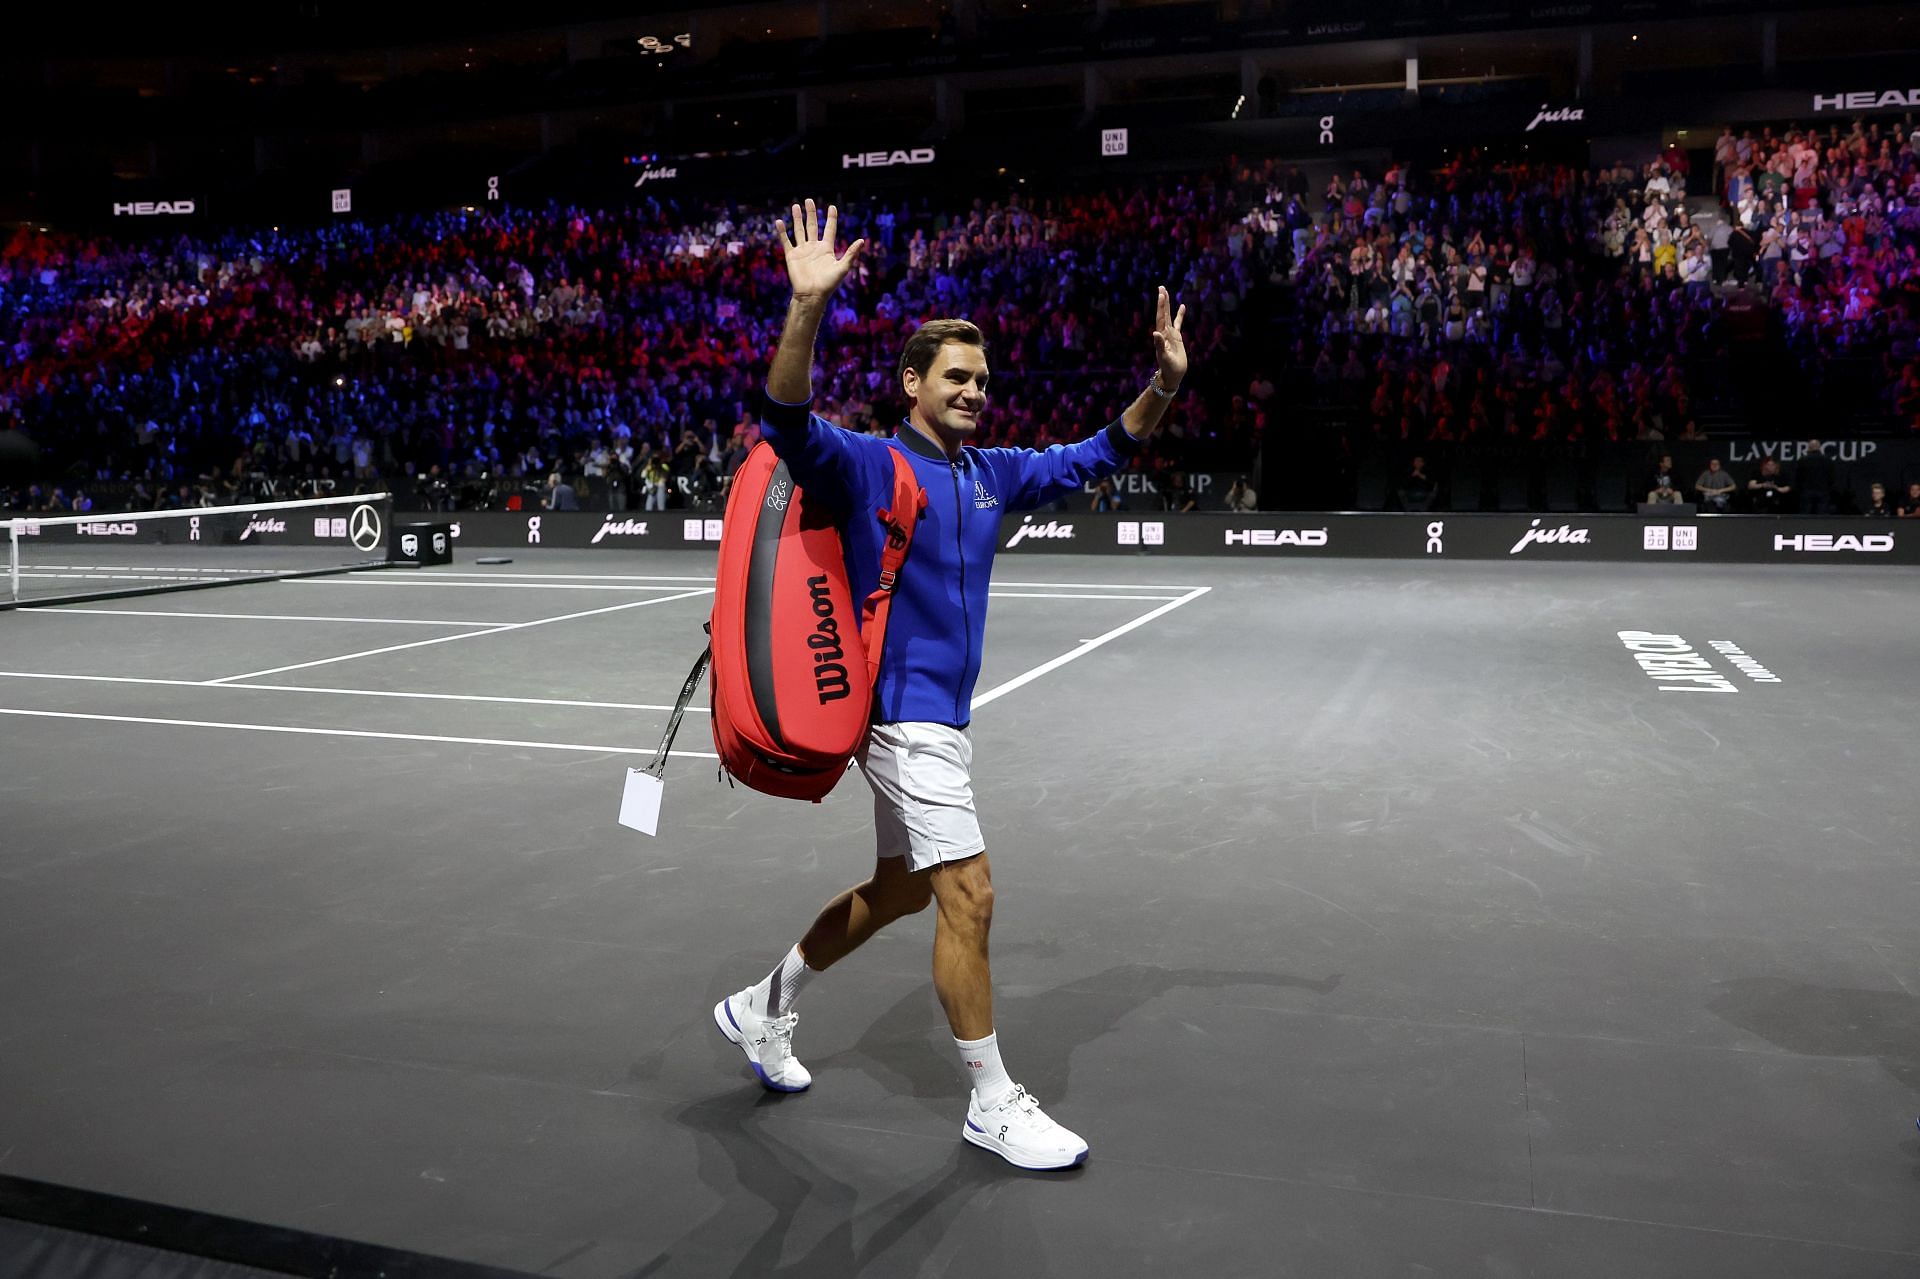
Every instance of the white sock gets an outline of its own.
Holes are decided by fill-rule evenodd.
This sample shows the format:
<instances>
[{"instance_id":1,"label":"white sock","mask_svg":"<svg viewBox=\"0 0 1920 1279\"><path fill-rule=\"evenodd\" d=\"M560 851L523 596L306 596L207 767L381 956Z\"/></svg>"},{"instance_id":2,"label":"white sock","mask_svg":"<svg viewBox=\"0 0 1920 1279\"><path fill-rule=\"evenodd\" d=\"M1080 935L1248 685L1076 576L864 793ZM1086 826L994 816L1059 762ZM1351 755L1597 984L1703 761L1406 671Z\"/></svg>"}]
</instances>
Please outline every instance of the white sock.
<instances>
[{"instance_id":1,"label":"white sock","mask_svg":"<svg viewBox=\"0 0 1920 1279\"><path fill-rule=\"evenodd\" d=\"M754 1007L769 1016L783 1016L790 1012L794 1001L813 972L805 963L797 943L787 954L751 992L751 1000Z\"/></svg>"},{"instance_id":2,"label":"white sock","mask_svg":"<svg viewBox=\"0 0 1920 1279\"><path fill-rule=\"evenodd\" d=\"M961 1060L974 1092L982 1107L991 1106L1013 1090L1014 1086L1002 1063L996 1034L990 1034L984 1038L972 1041L955 1040Z\"/></svg>"}]
</instances>

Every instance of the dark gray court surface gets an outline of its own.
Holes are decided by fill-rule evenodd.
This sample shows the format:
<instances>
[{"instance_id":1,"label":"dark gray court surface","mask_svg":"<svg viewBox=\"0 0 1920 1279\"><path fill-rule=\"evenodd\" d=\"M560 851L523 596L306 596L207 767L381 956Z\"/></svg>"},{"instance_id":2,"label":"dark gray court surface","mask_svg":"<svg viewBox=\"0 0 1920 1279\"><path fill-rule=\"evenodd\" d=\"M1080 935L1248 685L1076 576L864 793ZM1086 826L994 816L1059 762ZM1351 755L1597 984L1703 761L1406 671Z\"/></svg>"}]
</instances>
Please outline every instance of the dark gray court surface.
<instances>
[{"instance_id":1,"label":"dark gray court surface","mask_svg":"<svg viewBox=\"0 0 1920 1279\"><path fill-rule=\"evenodd\" d=\"M765 1095L708 1020L712 1003L777 960L825 899L869 869L870 797L856 776L817 809L717 786L710 759L674 763L661 839L615 825L622 769L661 729L668 703L699 647L704 583L557 576L708 573L706 556L518 554L512 567L269 584L0 618L0 670L1 693L0 729L0 1172L553 1275L1081 1275L1910 1276L1920 1269L1920 862L1915 861L1920 582L1906 570L1023 558L1000 565L983 694L1158 609L1160 614L978 709L976 775L1000 895L993 948L1008 1066L1093 1148L1083 1171L1029 1176L960 1141L963 1085L927 975L931 916L907 921L808 989L797 1043L817 1082L798 1097ZM1733 694L1662 693L1617 634L1678 634L1732 680ZM1738 645L1782 682L1758 684L1708 647ZM697 715L681 741L709 750Z\"/></svg>"}]
</instances>

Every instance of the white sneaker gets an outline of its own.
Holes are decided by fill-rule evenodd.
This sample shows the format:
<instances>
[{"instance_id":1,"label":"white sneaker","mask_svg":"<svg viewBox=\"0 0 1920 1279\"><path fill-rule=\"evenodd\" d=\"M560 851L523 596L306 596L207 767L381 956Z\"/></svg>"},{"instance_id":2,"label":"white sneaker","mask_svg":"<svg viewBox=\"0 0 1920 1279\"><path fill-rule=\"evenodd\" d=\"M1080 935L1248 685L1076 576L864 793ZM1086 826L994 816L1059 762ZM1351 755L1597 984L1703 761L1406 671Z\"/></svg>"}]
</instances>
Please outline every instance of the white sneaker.
<instances>
[{"instance_id":1,"label":"white sneaker","mask_svg":"<svg viewBox=\"0 0 1920 1279\"><path fill-rule=\"evenodd\" d=\"M1079 1166L1089 1154L1088 1142L1048 1117L1041 1109L1038 1100L1018 1085L992 1107L983 1107L976 1093L971 1096L963 1137L967 1141L997 1153L1016 1166L1027 1169L1046 1170Z\"/></svg>"},{"instance_id":2,"label":"white sneaker","mask_svg":"<svg viewBox=\"0 0 1920 1279\"><path fill-rule=\"evenodd\" d=\"M792 1035L797 1022L797 1012L771 1018L753 1011L749 988L720 1001L714 1008L713 1017L720 1031L742 1050L757 1077L767 1089L782 1092L796 1092L806 1090L812 1082L810 1074L792 1055Z\"/></svg>"}]
</instances>

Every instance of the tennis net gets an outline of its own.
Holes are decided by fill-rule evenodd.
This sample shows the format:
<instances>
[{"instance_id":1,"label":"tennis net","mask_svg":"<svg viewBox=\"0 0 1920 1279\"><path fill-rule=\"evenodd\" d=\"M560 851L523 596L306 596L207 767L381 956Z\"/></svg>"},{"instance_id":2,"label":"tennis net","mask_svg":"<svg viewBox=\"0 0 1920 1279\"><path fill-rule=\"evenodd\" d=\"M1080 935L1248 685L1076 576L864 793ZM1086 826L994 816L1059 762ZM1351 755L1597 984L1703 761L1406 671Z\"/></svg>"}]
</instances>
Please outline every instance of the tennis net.
<instances>
[{"instance_id":1,"label":"tennis net","mask_svg":"<svg viewBox=\"0 0 1920 1279\"><path fill-rule=\"evenodd\" d=\"M9 563L2 606L65 602L109 596L207 587L347 571L385 565L391 521L391 496L381 493L240 506L191 508L53 517L28 516L3 519Z\"/></svg>"}]
</instances>

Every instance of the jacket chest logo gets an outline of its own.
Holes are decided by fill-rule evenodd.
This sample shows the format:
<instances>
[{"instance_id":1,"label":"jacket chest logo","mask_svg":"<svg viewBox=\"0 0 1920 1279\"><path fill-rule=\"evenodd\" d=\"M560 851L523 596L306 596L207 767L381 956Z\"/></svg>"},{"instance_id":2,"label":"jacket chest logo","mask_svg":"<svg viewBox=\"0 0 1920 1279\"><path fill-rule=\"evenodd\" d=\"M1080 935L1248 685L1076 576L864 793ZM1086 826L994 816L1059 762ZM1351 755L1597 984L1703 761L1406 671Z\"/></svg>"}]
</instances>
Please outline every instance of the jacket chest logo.
<instances>
[{"instance_id":1,"label":"jacket chest logo","mask_svg":"<svg viewBox=\"0 0 1920 1279\"><path fill-rule=\"evenodd\" d=\"M976 509L988 509L999 505L997 497L984 488L984 484L976 479L975 486L974 500Z\"/></svg>"}]
</instances>

